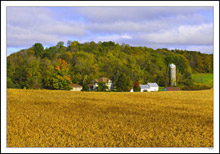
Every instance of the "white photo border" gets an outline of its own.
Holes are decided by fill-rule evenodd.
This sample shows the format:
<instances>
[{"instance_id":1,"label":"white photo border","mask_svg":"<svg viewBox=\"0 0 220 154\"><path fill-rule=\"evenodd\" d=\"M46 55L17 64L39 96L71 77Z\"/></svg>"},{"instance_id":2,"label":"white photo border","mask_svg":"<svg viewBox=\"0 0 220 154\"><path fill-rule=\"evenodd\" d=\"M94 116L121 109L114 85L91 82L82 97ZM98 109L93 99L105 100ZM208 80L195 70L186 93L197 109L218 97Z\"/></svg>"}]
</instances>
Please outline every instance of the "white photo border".
<instances>
[{"instance_id":1,"label":"white photo border","mask_svg":"<svg viewBox=\"0 0 220 154\"><path fill-rule=\"evenodd\" d=\"M2 153L65 153L116 153L114 152L121 153L177 153L187 152L194 153L219 153L219 2L217 1L1 1L1 49L1 149ZM214 107L214 147L212 148L7 148L6 135L6 106L7 102L6 73L6 53L7 49L6 44L6 10L7 6L210 6L214 7L214 51L213 55L214 59L214 66L213 70L214 72L213 76L214 80Z\"/></svg>"}]
</instances>

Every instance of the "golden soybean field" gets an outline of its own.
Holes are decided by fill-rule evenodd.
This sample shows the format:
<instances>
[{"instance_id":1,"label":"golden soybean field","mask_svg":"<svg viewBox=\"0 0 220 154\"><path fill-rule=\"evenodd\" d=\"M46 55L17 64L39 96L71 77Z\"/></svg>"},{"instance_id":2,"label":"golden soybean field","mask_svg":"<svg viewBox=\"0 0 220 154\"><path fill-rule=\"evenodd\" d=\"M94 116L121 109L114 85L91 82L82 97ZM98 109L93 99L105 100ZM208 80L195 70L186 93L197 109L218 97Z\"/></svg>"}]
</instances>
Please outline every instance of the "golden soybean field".
<instances>
[{"instance_id":1,"label":"golden soybean field","mask_svg":"<svg viewBox=\"0 0 220 154\"><path fill-rule=\"evenodd\" d=\"M7 89L7 147L213 147L213 90L191 91L159 92L138 92L134 93L124 92L81 92L42 90L25 90Z\"/></svg>"}]
</instances>

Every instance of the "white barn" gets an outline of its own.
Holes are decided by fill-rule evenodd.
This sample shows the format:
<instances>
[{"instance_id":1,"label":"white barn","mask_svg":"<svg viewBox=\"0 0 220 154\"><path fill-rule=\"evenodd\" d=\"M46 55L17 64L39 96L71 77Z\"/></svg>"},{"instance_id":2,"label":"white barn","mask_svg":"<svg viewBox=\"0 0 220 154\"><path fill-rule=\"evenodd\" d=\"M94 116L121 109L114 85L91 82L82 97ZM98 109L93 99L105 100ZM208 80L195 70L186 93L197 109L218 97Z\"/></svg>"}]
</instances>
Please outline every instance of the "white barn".
<instances>
[{"instance_id":1,"label":"white barn","mask_svg":"<svg viewBox=\"0 0 220 154\"><path fill-rule=\"evenodd\" d=\"M146 84L147 85L140 85L140 90L141 92L148 91L149 91L150 87Z\"/></svg>"},{"instance_id":2,"label":"white barn","mask_svg":"<svg viewBox=\"0 0 220 154\"><path fill-rule=\"evenodd\" d=\"M145 85L140 85L141 91L141 92L148 91L149 92L154 91L158 91L159 89L159 87L157 83L149 83Z\"/></svg>"}]
</instances>

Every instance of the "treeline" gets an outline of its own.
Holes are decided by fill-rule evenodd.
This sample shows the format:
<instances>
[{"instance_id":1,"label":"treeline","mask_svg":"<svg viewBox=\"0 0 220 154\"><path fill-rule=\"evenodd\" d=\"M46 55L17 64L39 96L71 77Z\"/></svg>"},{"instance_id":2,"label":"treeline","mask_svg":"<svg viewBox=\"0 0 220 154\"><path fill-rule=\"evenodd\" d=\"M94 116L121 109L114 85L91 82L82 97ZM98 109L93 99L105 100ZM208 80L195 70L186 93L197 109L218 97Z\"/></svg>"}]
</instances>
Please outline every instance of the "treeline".
<instances>
[{"instance_id":1,"label":"treeline","mask_svg":"<svg viewBox=\"0 0 220 154\"><path fill-rule=\"evenodd\" d=\"M70 83L85 85L91 83L95 79L101 77L107 77L111 79L114 85L117 85L119 79L121 80L120 76L125 76L134 83L137 82L141 84L145 84L148 82L155 82L160 86L165 86L169 85L169 69L168 67L170 63L174 63L177 68L177 86L183 89L192 85L193 83L191 75L193 73L213 73L213 54L204 54L199 52L182 50L177 50L159 49L155 50L151 48L143 47L135 47L124 44L119 45L111 41L107 42L102 42L94 43L96 42L81 43L74 41L68 41L67 48L62 41L55 46L53 46L45 49L41 43L36 43L31 47L12 54L7 57L7 88L31 88L62 89L66 89Z\"/></svg>"}]
</instances>

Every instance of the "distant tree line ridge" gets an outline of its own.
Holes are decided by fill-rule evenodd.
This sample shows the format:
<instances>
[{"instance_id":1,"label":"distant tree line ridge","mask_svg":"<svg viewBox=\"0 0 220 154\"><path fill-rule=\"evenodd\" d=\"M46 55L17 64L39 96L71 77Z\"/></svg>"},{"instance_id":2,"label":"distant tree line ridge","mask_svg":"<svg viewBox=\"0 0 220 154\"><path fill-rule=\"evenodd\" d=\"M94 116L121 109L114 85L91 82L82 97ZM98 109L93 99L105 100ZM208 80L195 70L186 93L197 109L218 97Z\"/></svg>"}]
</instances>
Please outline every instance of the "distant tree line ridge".
<instances>
[{"instance_id":1,"label":"distant tree line ridge","mask_svg":"<svg viewBox=\"0 0 220 154\"><path fill-rule=\"evenodd\" d=\"M169 83L169 64L174 63L177 68L176 79L177 77L177 86L183 89L193 85L193 81L191 75L193 73L213 73L213 54L206 54L194 51L181 50L155 49L144 47L135 47L124 44L119 45L119 44L111 41L107 42L100 42L96 43L94 42L80 43L77 41L69 41L65 47L63 42L58 42L56 46L52 46L44 49L43 45L40 43L36 43L31 47L27 49L23 49L16 53L11 54L7 58L7 88L25 88L36 89L40 88L51 89L68 89L68 85L71 83L85 85L92 83L93 80L100 77L107 77L113 81L113 85L124 84L131 85L137 83L144 84L150 82L155 82L160 86L166 87Z\"/></svg>"}]
</instances>

